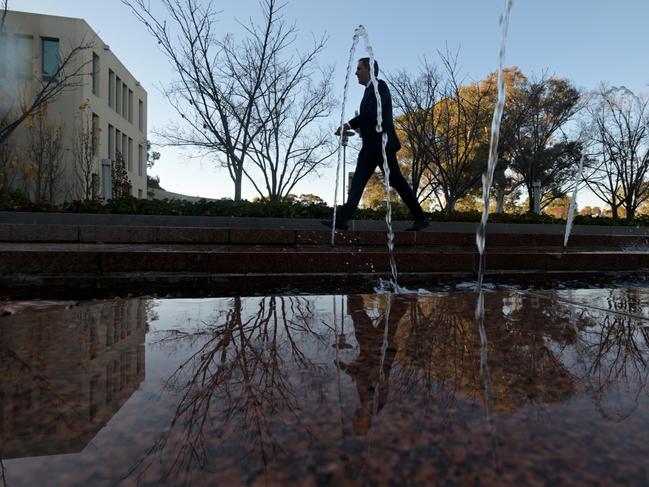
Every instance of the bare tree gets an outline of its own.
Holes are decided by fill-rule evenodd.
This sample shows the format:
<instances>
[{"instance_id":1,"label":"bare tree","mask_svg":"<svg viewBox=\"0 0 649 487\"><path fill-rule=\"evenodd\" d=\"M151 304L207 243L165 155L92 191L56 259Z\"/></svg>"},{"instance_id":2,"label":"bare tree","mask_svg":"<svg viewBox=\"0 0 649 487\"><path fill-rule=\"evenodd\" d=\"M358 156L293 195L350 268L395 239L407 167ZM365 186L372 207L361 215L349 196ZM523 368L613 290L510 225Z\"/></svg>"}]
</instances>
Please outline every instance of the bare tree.
<instances>
[{"instance_id":1,"label":"bare tree","mask_svg":"<svg viewBox=\"0 0 649 487\"><path fill-rule=\"evenodd\" d=\"M259 125L258 136L251 141L251 160L263 176L263 190L261 184L257 184L250 171L245 171L259 195L275 202L287 197L298 183L306 177L316 172L335 151L330 143L331 137L321 129L316 132L313 128L314 124L329 117L334 106L334 101L331 95L331 70L321 73L321 81L314 84L311 66L316 56L325 45L321 42L307 56L297 61L283 61L275 57L271 62L268 76L264 79L262 95L255 105L256 121Z\"/></svg>"},{"instance_id":2,"label":"bare tree","mask_svg":"<svg viewBox=\"0 0 649 487\"><path fill-rule=\"evenodd\" d=\"M18 177L20 170L18 166L18 161L15 146L9 143L9 139L0 143L0 198L4 198L8 195L12 188L15 188L15 183Z\"/></svg>"},{"instance_id":3,"label":"bare tree","mask_svg":"<svg viewBox=\"0 0 649 487\"><path fill-rule=\"evenodd\" d=\"M287 74L272 71L272 66L281 66L276 62L295 41L296 28L286 23L282 16L283 6L276 0L259 0L264 24L258 25L251 21L241 25L245 37L236 43L231 34L218 38L215 33L216 13L210 0L204 3L197 0L161 0L168 18L164 19L151 10L149 2L142 0L122 0L155 38L175 71L178 80L165 90L165 95L185 123L181 126L172 127L161 134L169 145L199 148L207 155L215 156L220 164L227 169L234 184L234 200L240 200L242 188L252 144L265 126L273 112L259 119L260 113L257 109L266 89L273 86L272 77ZM322 47L317 41L314 48L287 65L291 67L295 76L299 76L299 68L302 63L309 63Z\"/></svg>"},{"instance_id":4,"label":"bare tree","mask_svg":"<svg viewBox=\"0 0 649 487\"><path fill-rule=\"evenodd\" d=\"M587 180L588 186L599 199L610 206L613 218L618 219L618 208L624 207L628 219L634 218L636 211L641 204L649 198L649 104L649 97L645 96L640 97L624 87L610 89L603 85L598 91L595 102L589 109L592 127L591 132L591 141L596 154L592 173Z\"/></svg>"},{"instance_id":5,"label":"bare tree","mask_svg":"<svg viewBox=\"0 0 649 487\"><path fill-rule=\"evenodd\" d=\"M99 138L98 139L99 131L89 107L88 100L80 107L79 117L77 123L77 127L74 133L72 143L72 150L74 161L74 177L76 181L75 187L76 191L75 197L86 200L96 199L98 191L98 182L96 162L96 156L98 148Z\"/></svg>"},{"instance_id":6,"label":"bare tree","mask_svg":"<svg viewBox=\"0 0 649 487\"><path fill-rule=\"evenodd\" d=\"M439 55L446 77L442 90L442 95L429 112L429 122L431 129L427 146L430 165L427 174L442 193L445 211L452 212L458 200L474 189L479 182L487 159L488 143L488 129L493 105L490 94L496 86L491 83L466 82L459 76L458 56L447 52Z\"/></svg>"},{"instance_id":7,"label":"bare tree","mask_svg":"<svg viewBox=\"0 0 649 487\"><path fill-rule=\"evenodd\" d=\"M405 71L401 71L394 76L390 77L390 82L394 96L395 109L400 111L401 115L395 118L395 125L403 145L400 157L406 164L411 186L420 202L437 195L437 187L433 178L425 178L426 172L431 170L429 157L428 142L432 131L431 122L431 114L442 96L441 76L436 68L424 60L420 73L415 77Z\"/></svg>"},{"instance_id":8,"label":"bare tree","mask_svg":"<svg viewBox=\"0 0 649 487\"><path fill-rule=\"evenodd\" d=\"M45 104L40 110L28 118L28 124L30 144L28 151L28 159L25 166L24 183L25 193L31 196L37 202L43 202L54 203L56 196L59 192L63 170L62 164L63 152L63 129L61 125L53 125L48 116L49 105Z\"/></svg>"},{"instance_id":9,"label":"bare tree","mask_svg":"<svg viewBox=\"0 0 649 487\"><path fill-rule=\"evenodd\" d=\"M404 137L405 152L409 155L408 166L412 165L410 173L411 185L421 199L434 197L440 207L449 212L453 211L458 200L468 194L479 183L487 153L488 131L493 98L490 94L494 87L493 83L466 82L459 74L458 53L439 52L441 71L425 62L419 75L413 78L403 71L391 79L395 95L395 106L403 112L396 122L397 128Z\"/></svg>"}]
</instances>

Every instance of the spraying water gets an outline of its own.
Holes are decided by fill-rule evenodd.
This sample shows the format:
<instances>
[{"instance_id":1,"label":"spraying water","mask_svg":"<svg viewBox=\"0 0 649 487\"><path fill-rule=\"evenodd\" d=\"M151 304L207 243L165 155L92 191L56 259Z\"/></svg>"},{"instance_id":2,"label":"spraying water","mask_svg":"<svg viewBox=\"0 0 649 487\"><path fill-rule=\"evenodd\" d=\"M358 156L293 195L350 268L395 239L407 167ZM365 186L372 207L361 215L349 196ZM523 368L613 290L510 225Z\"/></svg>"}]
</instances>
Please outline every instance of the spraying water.
<instances>
[{"instance_id":1,"label":"spraying water","mask_svg":"<svg viewBox=\"0 0 649 487\"><path fill-rule=\"evenodd\" d=\"M566 248L571 233L574 217L576 207L576 203L579 185L583 179L583 168L585 156L583 152L582 153L578 168L575 175L575 185L569 207L567 216L567 220L564 239L564 248Z\"/></svg>"},{"instance_id":2,"label":"spraying water","mask_svg":"<svg viewBox=\"0 0 649 487\"><path fill-rule=\"evenodd\" d=\"M360 35L364 39L367 52L369 56L370 74L371 83L373 87L377 105L377 120L376 129L377 133L382 133L381 146L384 174L384 182L386 194L386 222L388 230L388 240L389 260L392 277L392 286L395 292L399 290L397 277L398 276L394 252L394 233L392 227L392 215L390 177L390 171L387 159L386 148L388 136L383 130L382 101L380 95L377 81L375 77L374 68L374 52L365 28L359 25Z\"/></svg>"},{"instance_id":3,"label":"spraying water","mask_svg":"<svg viewBox=\"0 0 649 487\"><path fill-rule=\"evenodd\" d=\"M485 254L484 256L485 245L486 227L489 214L489 197L493 179L494 172L497 161L497 151L501 121L504 110L506 91L505 81L503 73L506 51L506 42L510 16L513 0L506 0L505 12L500 21L502 29L500 51L499 50L498 91L498 98L492 121L490 145L487 171L482 175L483 189L483 211L481 221L476 233L476 242L480 256L478 279L478 288L482 289L485 266Z\"/></svg>"},{"instance_id":4,"label":"spraying water","mask_svg":"<svg viewBox=\"0 0 649 487\"><path fill-rule=\"evenodd\" d=\"M345 80L340 123L339 127L343 127L345 123L345 111L350 77L353 67L355 50L357 46L361 31L364 30L363 26L359 26L354 32L353 40L349 55L346 75ZM335 234L337 210L337 202L340 174L340 170L343 154L343 144L344 130L340 129L339 144L337 157L336 177L334 199L334 210L332 226L331 244L334 245L335 241Z\"/></svg>"},{"instance_id":5,"label":"spraying water","mask_svg":"<svg viewBox=\"0 0 649 487\"><path fill-rule=\"evenodd\" d=\"M384 175L384 180L386 192L386 203L387 207L386 216L386 222L388 229L388 241L389 259L392 277L392 281L391 286L396 293L399 289L397 278L398 276L394 252L394 234L392 226L392 215L390 177L390 171L387 159L386 148L388 137L383 131L382 101L379 93L378 84L374 72L374 51L369 41L369 37L363 25L360 25L355 29L352 46L350 51L344 91L341 120L340 127L343 127L345 122L345 108L349 81L353 67L354 55L360 36L364 41L366 50L369 56L370 74L371 83L373 87L377 103L377 116L376 132L382 134L381 140ZM335 237L336 215L336 208L342 150L342 139L344 130L341 129L337 168L336 171L336 180L334 200L334 214L332 228L332 245L334 245Z\"/></svg>"}]
</instances>

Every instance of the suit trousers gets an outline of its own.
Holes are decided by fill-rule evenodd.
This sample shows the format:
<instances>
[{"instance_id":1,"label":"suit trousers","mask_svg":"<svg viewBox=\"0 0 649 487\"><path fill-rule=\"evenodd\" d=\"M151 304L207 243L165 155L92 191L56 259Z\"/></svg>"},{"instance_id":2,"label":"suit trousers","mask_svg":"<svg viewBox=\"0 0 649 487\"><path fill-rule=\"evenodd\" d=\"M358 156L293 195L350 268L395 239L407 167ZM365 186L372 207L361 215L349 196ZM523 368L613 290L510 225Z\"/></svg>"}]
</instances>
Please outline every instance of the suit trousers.
<instances>
[{"instance_id":1,"label":"suit trousers","mask_svg":"<svg viewBox=\"0 0 649 487\"><path fill-rule=\"evenodd\" d=\"M376 168L378 166L385 175L383 164L383 158L381 150L368 150L364 147L360 151L355 171L350 185L348 198L346 203L340 207L339 217L343 220L346 221L351 219L359 204L366 185ZM412 189L401 173L396 156L396 151L388 150L386 153L388 165L390 173L389 182L391 187L395 189L412 214L415 220L424 220L426 216L418 201Z\"/></svg>"}]
</instances>

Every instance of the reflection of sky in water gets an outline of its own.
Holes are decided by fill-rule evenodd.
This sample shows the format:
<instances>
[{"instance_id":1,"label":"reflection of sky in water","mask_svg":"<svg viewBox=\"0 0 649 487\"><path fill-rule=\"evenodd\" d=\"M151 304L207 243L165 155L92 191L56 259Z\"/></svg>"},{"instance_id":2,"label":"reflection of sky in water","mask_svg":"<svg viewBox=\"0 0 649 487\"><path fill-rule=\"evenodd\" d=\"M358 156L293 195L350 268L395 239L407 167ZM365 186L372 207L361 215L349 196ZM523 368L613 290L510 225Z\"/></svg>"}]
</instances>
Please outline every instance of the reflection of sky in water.
<instances>
[{"instance_id":1,"label":"reflection of sky in water","mask_svg":"<svg viewBox=\"0 0 649 487\"><path fill-rule=\"evenodd\" d=\"M649 430L649 400L646 389L649 330L633 315L646 316L649 291L616 289L545 292L490 292L485 294L489 398L480 371L481 343L474 315L476 293L387 296L289 296L205 299L139 299L85 303L70 309L21 313L0 319L0 448L9 485L47 485L54 478L73 484L110 485L125 476L129 486L141 475L144 484L204 482L215 484L263 483L367 483L420 478L472 483L477 478L514 486L527 482L636 484L648 478L646 434ZM337 350L343 323L347 349ZM387 332L384 309L391 298ZM552 468L530 468L535 463Z\"/></svg>"}]
</instances>

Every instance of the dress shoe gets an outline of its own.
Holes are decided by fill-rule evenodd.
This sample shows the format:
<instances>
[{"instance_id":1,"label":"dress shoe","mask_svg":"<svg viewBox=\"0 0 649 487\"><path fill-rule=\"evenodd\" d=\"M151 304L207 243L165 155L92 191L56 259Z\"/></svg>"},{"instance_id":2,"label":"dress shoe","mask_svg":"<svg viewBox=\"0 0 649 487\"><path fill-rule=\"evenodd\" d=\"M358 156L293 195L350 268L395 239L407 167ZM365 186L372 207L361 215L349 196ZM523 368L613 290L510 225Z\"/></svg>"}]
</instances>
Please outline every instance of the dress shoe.
<instances>
[{"instance_id":1,"label":"dress shoe","mask_svg":"<svg viewBox=\"0 0 649 487\"><path fill-rule=\"evenodd\" d=\"M429 227L431 222L427 219L419 219L421 220L416 220L414 221L412 226L406 229L406 231L413 231L417 232Z\"/></svg>"}]
</instances>

